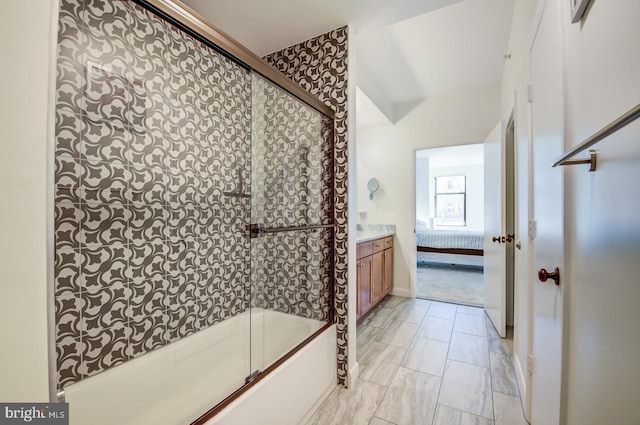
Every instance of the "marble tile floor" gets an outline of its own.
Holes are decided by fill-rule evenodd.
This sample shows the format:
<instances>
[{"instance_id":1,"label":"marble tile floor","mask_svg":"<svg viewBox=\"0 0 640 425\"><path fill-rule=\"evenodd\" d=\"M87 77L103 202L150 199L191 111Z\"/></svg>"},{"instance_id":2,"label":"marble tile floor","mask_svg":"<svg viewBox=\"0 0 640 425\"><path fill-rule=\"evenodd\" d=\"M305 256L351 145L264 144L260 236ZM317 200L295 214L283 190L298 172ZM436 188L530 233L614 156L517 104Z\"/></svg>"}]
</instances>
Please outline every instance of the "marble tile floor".
<instances>
[{"instance_id":1,"label":"marble tile floor","mask_svg":"<svg viewBox=\"0 0 640 425\"><path fill-rule=\"evenodd\" d=\"M359 322L357 328L357 358L360 365L360 375L352 389L336 388L305 425L526 425L512 361L512 340L500 338L481 308L393 296L389 296Z\"/></svg>"},{"instance_id":2,"label":"marble tile floor","mask_svg":"<svg viewBox=\"0 0 640 425\"><path fill-rule=\"evenodd\" d=\"M474 305L482 306L484 301L484 278L482 269L460 267L448 265L435 265L431 264L427 265L420 263L417 267L417 297Z\"/></svg>"}]
</instances>

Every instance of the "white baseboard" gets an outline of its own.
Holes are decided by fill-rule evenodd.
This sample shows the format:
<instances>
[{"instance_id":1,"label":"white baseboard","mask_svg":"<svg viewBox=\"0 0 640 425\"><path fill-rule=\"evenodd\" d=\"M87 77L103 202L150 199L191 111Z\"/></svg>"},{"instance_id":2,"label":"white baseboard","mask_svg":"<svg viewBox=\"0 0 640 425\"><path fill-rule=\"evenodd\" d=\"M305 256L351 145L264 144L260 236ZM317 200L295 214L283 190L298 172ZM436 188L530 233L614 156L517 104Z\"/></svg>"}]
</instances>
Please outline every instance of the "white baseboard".
<instances>
[{"instance_id":1,"label":"white baseboard","mask_svg":"<svg viewBox=\"0 0 640 425\"><path fill-rule=\"evenodd\" d=\"M394 287L391 292L391 295L400 296L402 297L411 298L411 293L409 289L401 288L396 288Z\"/></svg>"},{"instance_id":2,"label":"white baseboard","mask_svg":"<svg viewBox=\"0 0 640 425\"><path fill-rule=\"evenodd\" d=\"M349 372L348 383L348 387L351 389L359 376L359 363L356 361L352 367Z\"/></svg>"},{"instance_id":3,"label":"white baseboard","mask_svg":"<svg viewBox=\"0 0 640 425\"><path fill-rule=\"evenodd\" d=\"M515 371L516 376L517 384L519 388L521 401L523 409L526 419L529 420L529 417L526 406L527 394L527 388L524 374L521 363L518 356L515 353L512 358L513 358L513 364Z\"/></svg>"}]
</instances>

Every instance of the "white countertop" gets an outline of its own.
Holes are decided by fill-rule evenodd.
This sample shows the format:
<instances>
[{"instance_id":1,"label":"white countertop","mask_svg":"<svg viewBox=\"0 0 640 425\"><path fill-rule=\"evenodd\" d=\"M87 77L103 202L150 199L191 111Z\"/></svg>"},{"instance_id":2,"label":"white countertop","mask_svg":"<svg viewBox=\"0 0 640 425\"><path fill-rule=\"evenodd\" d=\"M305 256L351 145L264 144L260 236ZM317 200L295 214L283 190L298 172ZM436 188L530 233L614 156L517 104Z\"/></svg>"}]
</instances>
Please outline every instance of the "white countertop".
<instances>
[{"instance_id":1,"label":"white countertop","mask_svg":"<svg viewBox=\"0 0 640 425\"><path fill-rule=\"evenodd\" d=\"M381 238L394 235L396 226L394 225L358 225L356 236L356 244L367 242Z\"/></svg>"}]
</instances>

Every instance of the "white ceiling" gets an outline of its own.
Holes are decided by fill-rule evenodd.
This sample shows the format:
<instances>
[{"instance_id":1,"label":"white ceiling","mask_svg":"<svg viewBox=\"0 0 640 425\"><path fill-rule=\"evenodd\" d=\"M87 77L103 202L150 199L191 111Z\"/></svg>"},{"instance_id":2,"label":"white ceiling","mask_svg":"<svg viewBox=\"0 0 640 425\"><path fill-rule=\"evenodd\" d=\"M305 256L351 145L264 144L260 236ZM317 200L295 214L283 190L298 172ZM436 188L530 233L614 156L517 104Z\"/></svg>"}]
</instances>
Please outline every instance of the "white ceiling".
<instances>
[{"instance_id":1,"label":"white ceiling","mask_svg":"<svg viewBox=\"0 0 640 425\"><path fill-rule=\"evenodd\" d=\"M432 96L500 83L508 42L514 0L257 0L182 0L206 19L260 56L276 51L347 24L351 25L356 55L356 79L360 92L358 98L365 94L368 99L357 103L375 106L387 119L383 120L368 115L358 108L357 114L358 126L369 126L396 121L419 102Z\"/></svg>"}]
</instances>

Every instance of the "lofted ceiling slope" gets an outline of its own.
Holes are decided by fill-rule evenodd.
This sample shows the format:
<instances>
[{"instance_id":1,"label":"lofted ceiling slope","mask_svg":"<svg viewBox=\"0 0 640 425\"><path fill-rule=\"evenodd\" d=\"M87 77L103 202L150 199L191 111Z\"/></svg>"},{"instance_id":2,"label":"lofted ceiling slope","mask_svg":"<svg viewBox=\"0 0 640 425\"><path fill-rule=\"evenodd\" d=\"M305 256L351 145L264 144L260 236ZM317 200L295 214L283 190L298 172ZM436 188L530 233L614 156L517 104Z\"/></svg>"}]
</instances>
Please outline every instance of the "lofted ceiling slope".
<instances>
[{"instance_id":1,"label":"lofted ceiling slope","mask_svg":"<svg viewBox=\"0 0 640 425\"><path fill-rule=\"evenodd\" d=\"M396 121L422 101L432 96L499 84L507 51L514 0L258 0L182 0L213 24L261 56L268 54L344 25L350 25L355 48L357 85L367 98L357 103L368 106L357 112L358 125L372 126ZM379 110L370 117L372 103Z\"/></svg>"}]
</instances>

